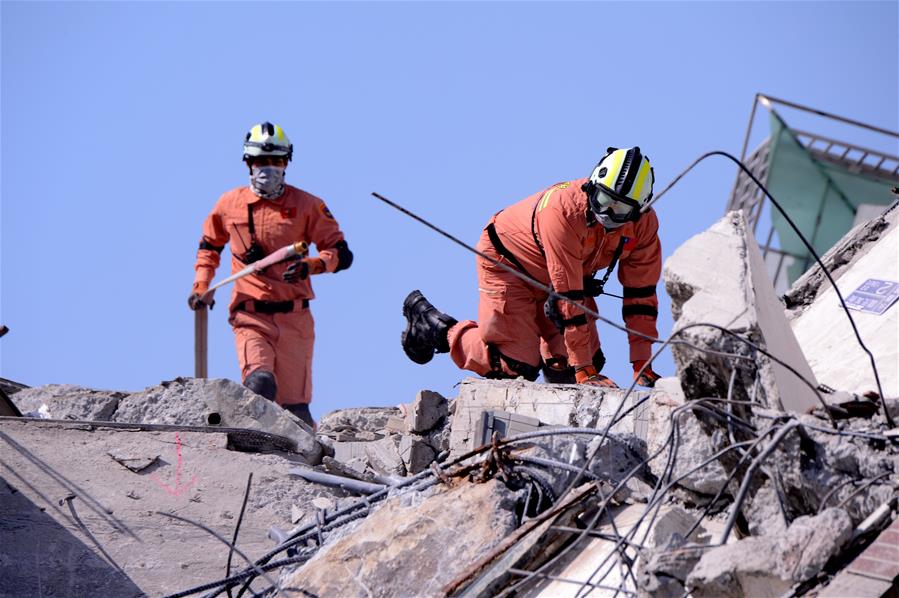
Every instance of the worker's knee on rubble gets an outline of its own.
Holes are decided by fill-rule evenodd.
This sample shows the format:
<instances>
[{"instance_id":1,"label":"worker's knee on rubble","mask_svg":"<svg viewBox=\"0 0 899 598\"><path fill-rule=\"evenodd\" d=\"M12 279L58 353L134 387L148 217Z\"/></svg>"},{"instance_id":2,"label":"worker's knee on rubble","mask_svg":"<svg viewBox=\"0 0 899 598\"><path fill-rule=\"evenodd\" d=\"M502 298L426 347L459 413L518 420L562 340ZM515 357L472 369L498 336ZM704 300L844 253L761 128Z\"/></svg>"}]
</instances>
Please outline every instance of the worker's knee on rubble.
<instances>
[{"instance_id":1,"label":"worker's knee on rubble","mask_svg":"<svg viewBox=\"0 0 899 598\"><path fill-rule=\"evenodd\" d=\"M592 359L592 364L595 368L597 372L601 372L606 362L606 359L601 348L598 348Z\"/></svg>"},{"instance_id":2,"label":"worker's knee on rubble","mask_svg":"<svg viewBox=\"0 0 899 598\"><path fill-rule=\"evenodd\" d=\"M277 393L277 386L274 374L268 371L259 369L254 371L248 375L244 381L244 386L259 395L269 400L274 401Z\"/></svg>"},{"instance_id":3,"label":"worker's knee on rubble","mask_svg":"<svg viewBox=\"0 0 899 598\"><path fill-rule=\"evenodd\" d=\"M575 384L575 372L573 367L568 366L566 358L552 358L545 361L541 366L545 382L553 384Z\"/></svg>"},{"instance_id":4,"label":"worker's knee on rubble","mask_svg":"<svg viewBox=\"0 0 899 598\"><path fill-rule=\"evenodd\" d=\"M503 354L494 345L489 345L488 350L491 370L485 376L485 378L492 379L513 379L519 377L523 377L527 380L532 382L536 380L540 373L540 365L531 365L511 358Z\"/></svg>"},{"instance_id":5,"label":"worker's knee on rubble","mask_svg":"<svg viewBox=\"0 0 899 598\"><path fill-rule=\"evenodd\" d=\"M311 412L308 404L304 403L292 404L283 405L284 408L307 424L311 428L315 429L315 422L311 415Z\"/></svg>"},{"instance_id":6,"label":"worker's knee on rubble","mask_svg":"<svg viewBox=\"0 0 899 598\"><path fill-rule=\"evenodd\" d=\"M354 256L351 250L349 250L347 242L344 239L336 243L334 247L337 251L337 259L338 263L335 272L348 269L352 265Z\"/></svg>"}]
</instances>

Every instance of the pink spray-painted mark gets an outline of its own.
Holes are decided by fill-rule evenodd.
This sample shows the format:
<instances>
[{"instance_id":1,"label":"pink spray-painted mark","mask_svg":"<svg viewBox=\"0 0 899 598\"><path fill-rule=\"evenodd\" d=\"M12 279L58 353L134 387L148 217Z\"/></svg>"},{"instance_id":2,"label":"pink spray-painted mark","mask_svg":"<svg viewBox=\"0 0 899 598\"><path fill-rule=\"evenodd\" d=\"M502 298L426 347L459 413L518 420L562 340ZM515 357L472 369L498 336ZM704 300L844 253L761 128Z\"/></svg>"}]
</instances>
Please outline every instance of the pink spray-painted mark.
<instances>
[{"instance_id":1,"label":"pink spray-painted mark","mask_svg":"<svg viewBox=\"0 0 899 598\"><path fill-rule=\"evenodd\" d=\"M161 481L157 475L153 474L151 478L168 493L173 496L180 496L194 485L197 481L197 477L195 474L186 485L182 485L181 478L183 462L182 453L182 445L179 434L176 431L175 436L177 458L174 485L174 487Z\"/></svg>"}]
</instances>

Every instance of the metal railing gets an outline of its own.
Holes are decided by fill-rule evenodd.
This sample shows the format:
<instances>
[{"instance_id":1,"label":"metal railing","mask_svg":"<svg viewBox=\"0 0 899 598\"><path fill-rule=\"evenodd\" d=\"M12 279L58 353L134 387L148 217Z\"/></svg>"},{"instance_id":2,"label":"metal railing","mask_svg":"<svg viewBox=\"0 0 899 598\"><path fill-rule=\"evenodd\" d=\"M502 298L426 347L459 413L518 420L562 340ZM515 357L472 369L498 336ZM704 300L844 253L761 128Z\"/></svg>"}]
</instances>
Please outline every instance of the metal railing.
<instances>
[{"instance_id":1,"label":"metal railing","mask_svg":"<svg viewBox=\"0 0 899 598\"><path fill-rule=\"evenodd\" d=\"M852 143L841 141L811 132L787 128L797 142L805 148L815 161L837 166L847 171L881 179L899 185L899 157ZM790 253L780 248L773 226L769 221L767 232L759 236L759 226L765 206L765 195L744 172L739 170L727 206L727 211L743 209L747 220L756 236L776 289L780 293L785 292L790 286L785 267L790 265L792 260L802 260L804 270L810 265L809 256ZM740 159L760 182L767 186L769 158L771 139L767 138L747 156L747 151L757 106L760 103L776 115L772 107L774 103L807 112L856 127L897 138L899 133L762 94L756 94L745 136ZM812 233L812 238L817 237L817 230Z\"/></svg>"}]
</instances>

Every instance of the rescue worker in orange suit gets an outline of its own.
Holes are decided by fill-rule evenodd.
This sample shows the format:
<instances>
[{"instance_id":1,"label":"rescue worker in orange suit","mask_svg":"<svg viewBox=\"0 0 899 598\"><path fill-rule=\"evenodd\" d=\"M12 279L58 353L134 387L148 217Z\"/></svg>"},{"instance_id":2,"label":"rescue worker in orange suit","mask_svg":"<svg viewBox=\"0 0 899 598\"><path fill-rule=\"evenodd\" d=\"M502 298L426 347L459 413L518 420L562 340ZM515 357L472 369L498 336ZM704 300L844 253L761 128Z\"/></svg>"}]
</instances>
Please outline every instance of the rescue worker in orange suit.
<instances>
[{"instance_id":1,"label":"rescue worker in orange suit","mask_svg":"<svg viewBox=\"0 0 899 598\"><path fill-rule=\"evenodd\" d=\"M258 394L277 403L313 427L314 422L309 409L312 393L311 371L315 323L308 305L314 297L310 276L345 270L351 266L353 257L336 220L323 201L310 193L284 183L285 170L292 156L293 146L280 126L265 122L252 127L245 139L243 159L249 168L250 184L224 193L219 199L204 223L195 266L195 279L188 303L193 310L202 308L201 296L207 291L219 264L222 250L230 243L233 273L285 246L302 240L315 245L319 255L273 265L261 272L237 280L231 297L229 322L235 333L238 360L244 385Z\"/></svg>"},{"instance_id":2,"label":"rescue worker in orange suit","mask_svg":"<svg viewBox=\"0 0 899 598\"><path fill-rule=\"evenodd\" d=\"M477 245L478 251L547 285L558 294L577 301L596 311L595 298L616 265L623 290L623 320L629 329L656 339L657 300L656 289L662 267L657 215L652 209L640 213L651 199L654 176L648 158L636 147L627 149L610 148L589 178L556 184L497 213L487 225ZM549 299L547 294L498 266L478 256L479 321L459 321L437 310L418 290L406 297L402 311L408 322L401 339L405 354L416 363L425 364L437 353L449 353L459 367L489 378L513 378L521 376L533 382L542 370L547 383L580 383L616 388L617 384L601 373L605 361L593 316L565 301ZM659 377L647 364L651 356L651 341L631 332L628 336L631 361L637 383L651 388ZM600 281L593 277L602 269L607 269Z\"/></svg>"}]
</instances>

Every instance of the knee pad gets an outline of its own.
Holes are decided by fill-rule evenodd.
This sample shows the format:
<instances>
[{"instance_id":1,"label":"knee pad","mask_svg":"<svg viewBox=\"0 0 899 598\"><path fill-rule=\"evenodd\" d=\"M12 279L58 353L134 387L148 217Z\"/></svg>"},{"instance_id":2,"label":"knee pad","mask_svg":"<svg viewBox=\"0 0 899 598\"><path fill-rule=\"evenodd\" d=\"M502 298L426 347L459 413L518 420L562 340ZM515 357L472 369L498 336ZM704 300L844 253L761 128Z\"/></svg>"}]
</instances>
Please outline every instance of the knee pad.
<instances>
[{"instance_id":1,"label":"knee pad","mask_svg":"<svg viewBox=\"0 0 899 598\"><path fill-rule=\"evenodd\" d=\"M540 373L540 365L534 366L508 357L504 355L493 345L488 345L491 371L486 374L484 378L493 379L513 379L519 376L523 377L527 380L532 382L536 380ZM502 367L503 361L510 370L516 373L514 376L507 374Z\"/></svg>"},{"instance_id":2,"label":"knee pad","mask_svg":"<svg viewBox=\"0 0 899 598\"><path fill-rule=\"evenodd\" d=\"M544 377L544 382L552 384L574 384L576 381L574 368L567 365L567 359L563 358L551 358L543 363L542 369Z\"/></svg>"},{"instance_id":3,"label":"knee pad","mask_svg":"<svg viewBox=\"0 0 899 598\"><path fill-rule=\"evenodd\" d=\"M277 390L277 386L274 373L264 370L255 370L248 375L244 381L244 386L259 395L271 401L275 401Z\"/></svg>"}]
</instances>

